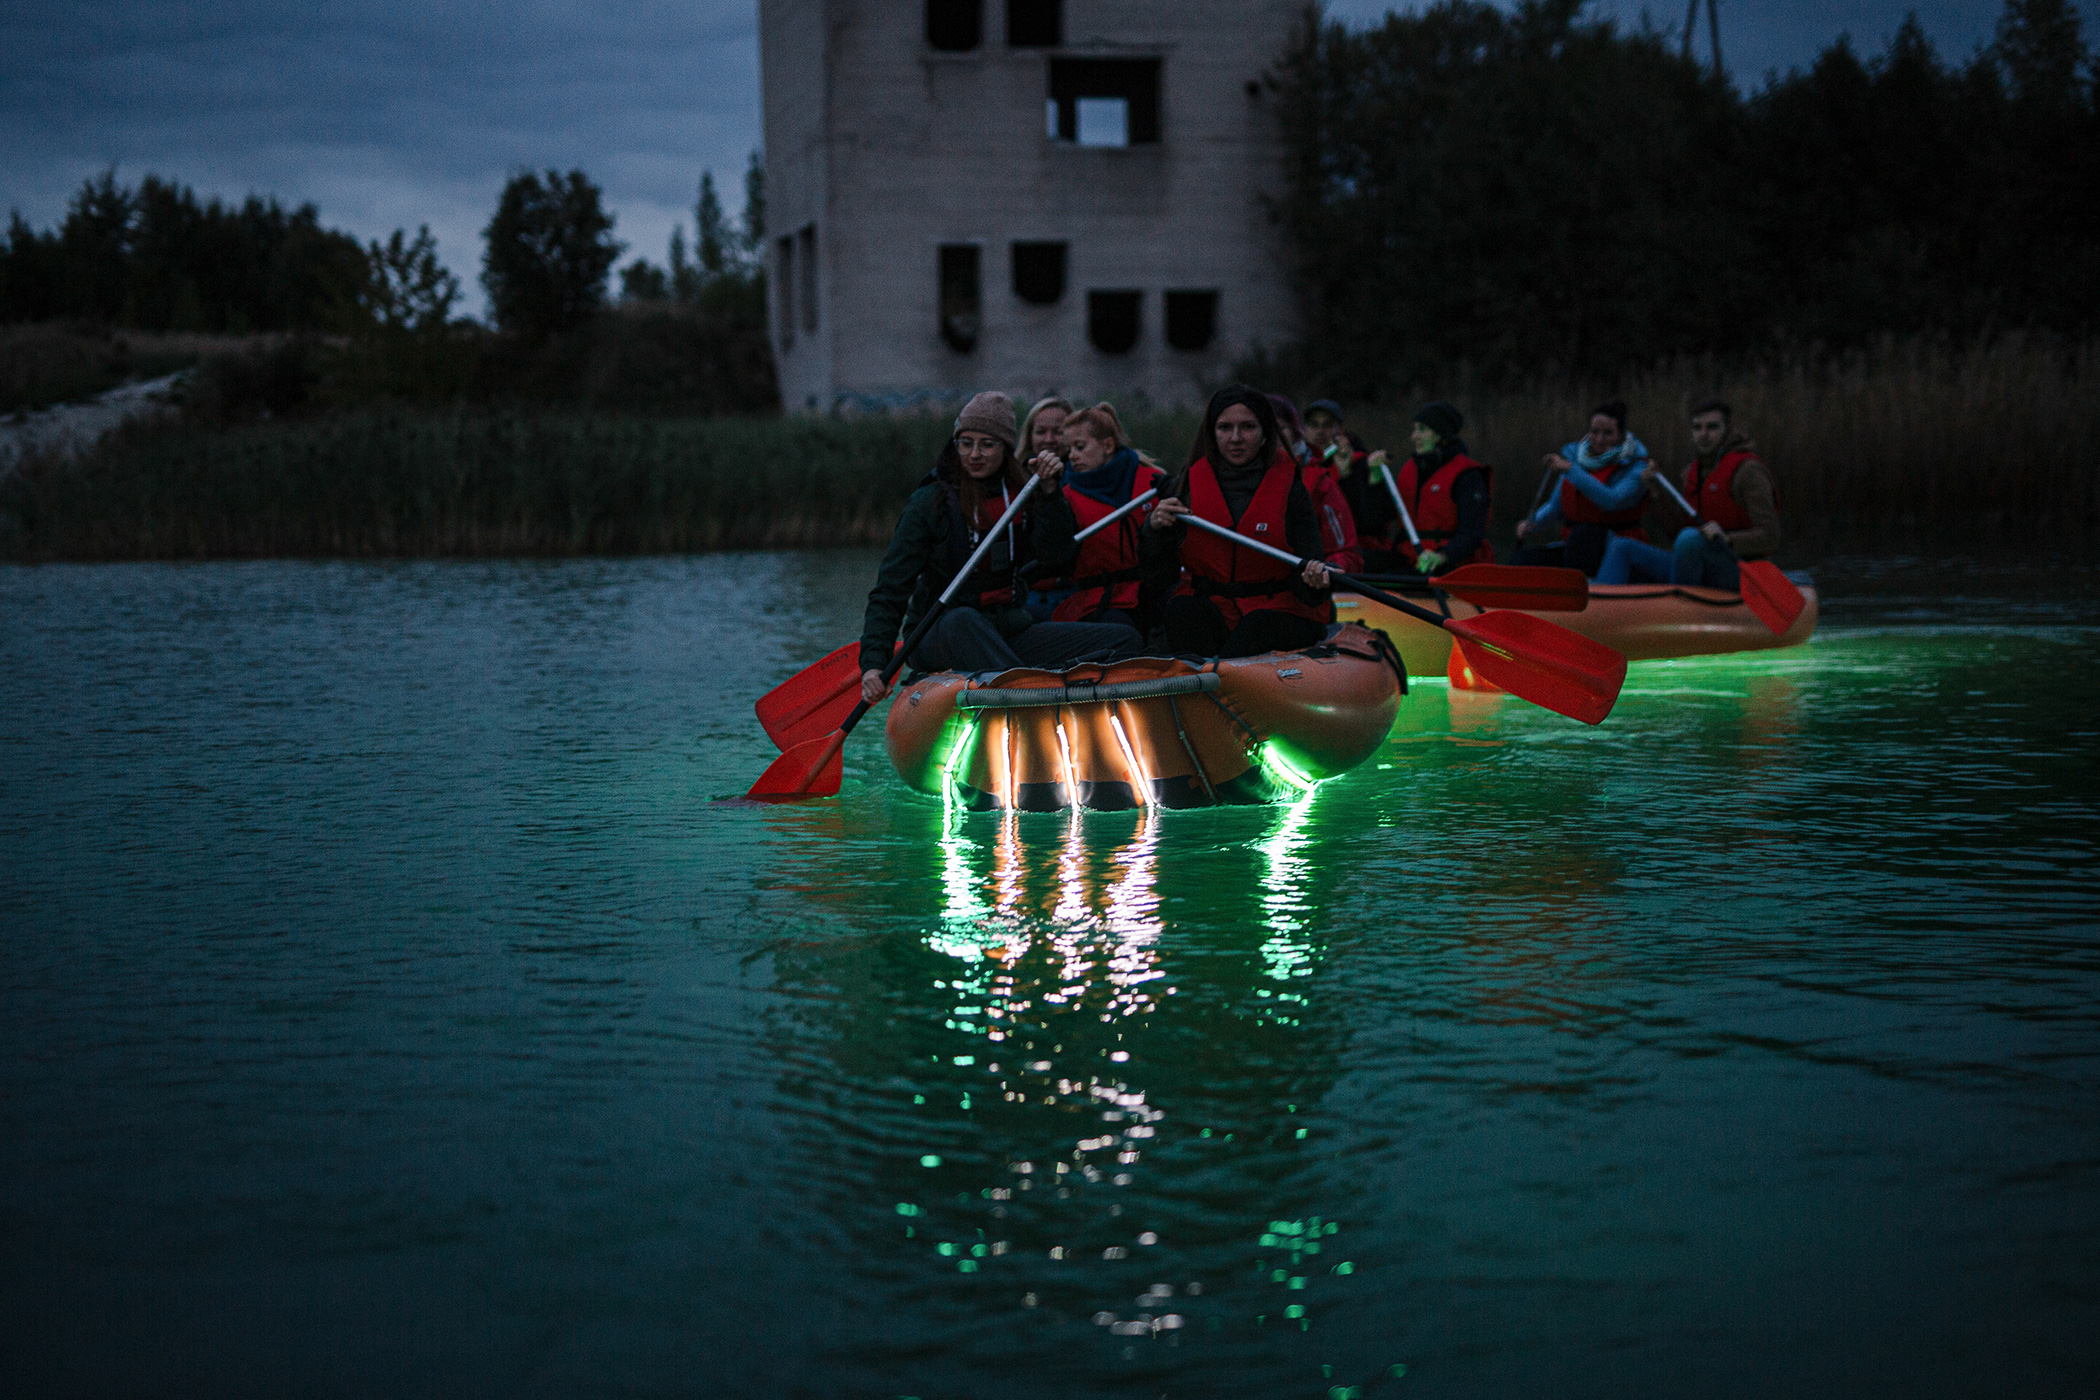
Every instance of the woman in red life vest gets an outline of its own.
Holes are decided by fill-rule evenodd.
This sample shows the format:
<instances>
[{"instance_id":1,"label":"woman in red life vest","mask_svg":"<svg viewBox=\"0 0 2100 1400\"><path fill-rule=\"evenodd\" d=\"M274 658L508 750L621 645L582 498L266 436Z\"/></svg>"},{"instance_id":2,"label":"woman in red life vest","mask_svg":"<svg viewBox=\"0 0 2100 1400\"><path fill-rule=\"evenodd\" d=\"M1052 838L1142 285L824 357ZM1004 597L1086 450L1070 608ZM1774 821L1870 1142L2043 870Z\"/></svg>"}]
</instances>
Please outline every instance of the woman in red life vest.
<instances>
[{"instance_id":1,"label":"woman in red life vest","mask_svg":"<svg viewBox=\"0 0 2100 1400\"><path fill-rule=\"evenodd\" d=\"M1311 501L1323 544L1319 557L1334 570L1346 573L1360 572L1362 565L1353 513L1343 493L1336 469L1326 460L1314 453L1309 435L1294 403L1284 395L1268 395L1293 458L1300 464L1300 479Z\"/></svg>"},{"instance_id":2,"label":"woman in red life vest","mask_svg":"<svg viewBox=\"0 0 2100 1400\"><path fill-rule=\"evenodd\" d=\"M1062 487L1080 530L1088 527L1138 495L1165 483L1166 473L1132 446L1112 406L1105 403L1073 412L1062 424L1067 465ZM1137 620L1144 569L1159 553L1158 535L1145 529L1142 513L1132 513L1081 542L1071 578L1061 582L1053 616L1056 621L1118 623L1140 631Z\"/></svg>"},{"instance_id":3,"label":"woman in red life vest","mask_svg":"<svg viewBox=\"0 0 2100 1400\"><path fill-rule=\"evenodd\" d=\"M1739 562L1767 557L1777 546L1780 528L1771 476L1747 436L1732 432L1729 405L1712 398L1694 407L1689 424L1695 460L1682 471L1682 493L1704 521L1681 529L1669 551L1624 537L1612 539L1596 577L1599 583L1668 582L1736 591L1740 586Z\"/></svg>"},{"instance_id":4,"label":"woman in red life vest","mask_svg":"<svg viewBox=\"0 0 2100 1400\"><path fill-rule=\"evenodd\" d=\"M1408 536L1383 479L1384 452L1372 454L1366 464L1372 479L1366 484L1367 513L1373 498L1384 507L1376 516L1383 526L1377 551L1366 550L1369 566L1379 572L1413 572L1435 576L1468 564L1493 562L1494 556L1487 534L1492 496L1492 468L1468 456L1461 436L1464 418L1454 406L1437 400L1420 406L1410 428L1412 453L1394 474L1394 483L1421 540L1419 549Z\"/></svg>"},{"instance_id":5,"label":"woman in red life vest","mask_svg":"<svg viewBox=\"0 0 2100 1400\"><path fill-rule=\"evenodd\" d=\"M1029 469L1051 482L1064 471L1061 459L1047 452L1023 468L1015 455L1017 432L1013 404L1003 393L979 393L964 409L938 461L908 500L868 599L860 648L863 698L873 704L889 692L881 677L900 634L929 609L1026 480ZM1040 489L907 661L916 670L1000 671L1023 665L1059 667L1083 660L1116 660L1138 653L1141 639L1127 626L1035 621L1021 605L1018 575L1031 558L1058 572L1068 572L1078 552L1073 540L1077 527L1063 493Z\"/></svg>"},{"instance_id":6,"label":"woman in red life vest","mask_svg":"<svg viewBox=\"0 0 2100 1400\"><path fill-rule=\"evenodd\" d=\"M1521 547L1513 561L1518 564L1555 564L1577 568L1595 577L1612 535L1646 540L1642 525L1651 466L1647 449L1626 430L1626 404L1616 400L1599 406L1592 414L1588 435L1545 459L1546 468L1563 473L1558 492L1516 528L1520 544L1566 523L1565 542Z\"/></svg>"},{"instance_id":7,"label":"woman in red life vest","mask_svg":"<svg viewBox=\"0 0 2100 1400\"><path fill-rule=\"evenodd\" d=\"M1162 610L1167 649L1184 655L1241 656L1314 645L1325 636L1330 583L1314 509L1265 395L1237 383L1218 392L1209 403L1185 469L1153 511L1149 526L1177 546L1182 577ZM1179 516L1193 514L1306 559L1302 570L1180 523Z\"/></svg>"}]
</instances>

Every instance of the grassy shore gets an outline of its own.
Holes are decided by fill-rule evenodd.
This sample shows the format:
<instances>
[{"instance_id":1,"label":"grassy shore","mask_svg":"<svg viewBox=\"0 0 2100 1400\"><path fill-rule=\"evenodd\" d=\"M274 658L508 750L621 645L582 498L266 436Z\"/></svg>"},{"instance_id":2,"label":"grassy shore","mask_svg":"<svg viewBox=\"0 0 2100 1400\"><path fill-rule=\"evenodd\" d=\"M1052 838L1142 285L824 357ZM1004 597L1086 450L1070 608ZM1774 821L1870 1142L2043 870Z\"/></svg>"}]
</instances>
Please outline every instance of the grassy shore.
<instances>
[{"instance_id":1,"label":"grassy shore","mask_svg":"<svg viewBox=\"0 0 2100 1400\"><path fill-rule=\"evenodd\" d=\"M0 553L19 559L552 555L865 545L886 539L902 500L937 455L947 419L690 419L497 411L364 410L225 428L177 425L121 431L79 462L31 462L0 485ZM1861 543L2027 531L2086 537L2100 521L2100 481L2089 465L2100 431L2100 344L2067 348L2010 337L1968 352L1912 341L1837 360L1797 354L1745 369L1683 359L1625 376L1610 389L1630 403L1633 428L1666 465L1686 460L1685 405L1715 391L1727 396L1775 469L1789 541L1783 560L1834 536ZM1500 543L1533 496L1540 456L1579 433L1606 386L1544 386L1487 397L1461 382L1430 387L1465 410L1474 454L1497 463L1496 524ZM1134 436L1165 463L1182 461L1196 419L1179 414L1132 419ZM1356 413L1352 425L1377 446L1404 443L1407 408ZM1678 523L1658 510L1659 529Z\"/></svg>"}]
</instances>

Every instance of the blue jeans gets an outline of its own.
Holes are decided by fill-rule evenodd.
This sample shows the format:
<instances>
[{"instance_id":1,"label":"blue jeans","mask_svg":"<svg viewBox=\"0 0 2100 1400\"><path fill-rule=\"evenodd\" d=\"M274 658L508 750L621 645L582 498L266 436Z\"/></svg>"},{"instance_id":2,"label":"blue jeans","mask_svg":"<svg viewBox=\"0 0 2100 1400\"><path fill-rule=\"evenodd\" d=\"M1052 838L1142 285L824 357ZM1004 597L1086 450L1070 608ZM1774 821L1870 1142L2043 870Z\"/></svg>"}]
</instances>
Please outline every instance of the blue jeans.
<instances>
[{"instance_id":1,"label":"blue jeans","mask_svg":"<svg viewBox=\"0 0 2100 1400\"><path fill-rule=\"evenodd\" d=\"M1725 541L1711 540L1696 528L1687 527L1678 534L1670 551L1625 537L1612 537L1596 576L1597 583L1664 582L1737 591L1741 583L1737 559Z\"/></svg>"}]
</instances>

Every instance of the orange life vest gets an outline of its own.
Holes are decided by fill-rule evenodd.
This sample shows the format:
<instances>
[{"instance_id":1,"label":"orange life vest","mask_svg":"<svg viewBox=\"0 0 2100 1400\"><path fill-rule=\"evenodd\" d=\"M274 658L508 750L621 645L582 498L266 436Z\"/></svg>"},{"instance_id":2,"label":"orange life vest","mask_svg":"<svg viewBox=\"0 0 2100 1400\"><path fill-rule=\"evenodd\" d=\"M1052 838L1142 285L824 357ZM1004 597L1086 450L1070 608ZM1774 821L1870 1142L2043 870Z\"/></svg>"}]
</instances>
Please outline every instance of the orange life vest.
<instances>
[{"instance_id":1,"label":"orange life vest","mask_svg":"<svg viewBox=\"0 0 2100 1400\"><path fill-rule=\"evenodd\" d=\"M1134 610L1139 602L1141 578L1137 532L1145 517L1141 509L1081 542L1069 585L1075 591L1057 604L1053 616L1056 621L1089 621L1112 609ZM1081 530L1090 526L1126 502L1108 503L1066 486L1065 493ZM1156 467L1142 466L1132 474L1131 499L1165 480L1165 473Z\"/></svg>"},{"instance_id":2,"label":"orange life vest","mask_svg":"<svg viewBox=\"0 0 2100 1400\"><path fill-rule=\"evenodd\" d=\"M1194 594L1210 598L1230 628L1252 612L1275 610L1323 622L1325 608L1299 600L1291 590L1299 570L1257 551L1241 548L1206 532L1190 528L1182 540L1180 555L1183 571L1176 595ZM1208 459L1199 460L1188 470L1188 505L1192 513L1273 547L1289 550L1286 522L1290 491L1297 478L1297 465L1286 452L1277 452L1243 515L1234 521Z\"/></svg>"},{"instance_id":3,"label":"orange life vest","mask_svg":"<svg viewBox=\"0 0 2100 1400\"><path fill-rule=\"evenodd\" d=\"M1470 469L1485 472L1489 494L1492 500L1492 467L1457 453L1423 481L1416 460L1410 456L1396 475L1396 484L1425 547L1436 552L1457 534L1458 512L1451 493L1459 476ZM1447 564L1494 563L1494 550L1483 535L1480 545L1464 560L1447 560ZM1405 529L1396 520L1395 529L1402 537L1392 547L1411 565L1420 551L1405 537Z\"/></svg>"},{"instance_id":4,"label":"orange life vest","mask_svg":"<svg viewBox=\"0 0 2100 1400\"><path fill-rule=\"evenodd\" d=\"M1732 491L1733 479L1737 471L1744 463L1759 460L1754 451L1739 449L1722 453L1710 472L1704 471L1698 461L1685 468L1681 478L1683 493L1702 518L1719 524L1724 530L1731 532L1752 529L1753 523L1747 512L1735 501Z\"/></svg>"}]
</instances>

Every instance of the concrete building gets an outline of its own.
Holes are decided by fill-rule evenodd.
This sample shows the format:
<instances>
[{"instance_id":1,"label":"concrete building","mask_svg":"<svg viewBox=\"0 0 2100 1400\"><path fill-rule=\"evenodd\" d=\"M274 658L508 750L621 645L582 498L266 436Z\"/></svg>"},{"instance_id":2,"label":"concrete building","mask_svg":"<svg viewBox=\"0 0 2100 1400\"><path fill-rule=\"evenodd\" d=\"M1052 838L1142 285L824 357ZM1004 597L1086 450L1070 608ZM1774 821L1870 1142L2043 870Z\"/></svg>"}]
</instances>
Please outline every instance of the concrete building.
<instances>
[{"instance_id":1,"label":"concrete building","mask_svg":"<svg viewBox=\"0 0 2100 1400\"><path fill-rule=\"evenodd\" d=\"M784 401L792 411L909 407L985 388L1184 403L1199 400L1256 343L1274 346L1297 334L1281 239L1262 203L1281 190L1283 153L1274 97L1260 81L1287 47L1302 0L760 0L760 33L770 233L770 313Z\"/></svg>"}]
</instances>

